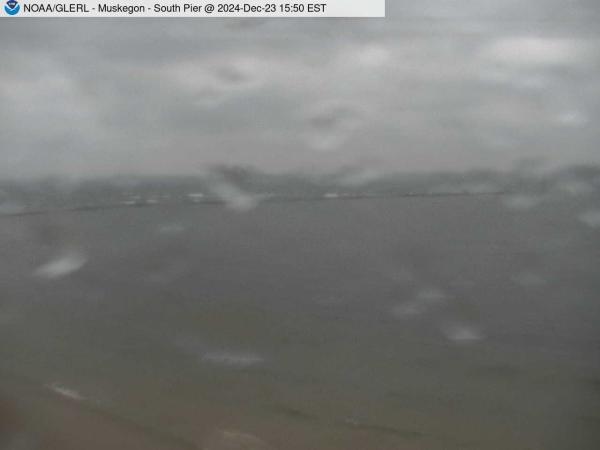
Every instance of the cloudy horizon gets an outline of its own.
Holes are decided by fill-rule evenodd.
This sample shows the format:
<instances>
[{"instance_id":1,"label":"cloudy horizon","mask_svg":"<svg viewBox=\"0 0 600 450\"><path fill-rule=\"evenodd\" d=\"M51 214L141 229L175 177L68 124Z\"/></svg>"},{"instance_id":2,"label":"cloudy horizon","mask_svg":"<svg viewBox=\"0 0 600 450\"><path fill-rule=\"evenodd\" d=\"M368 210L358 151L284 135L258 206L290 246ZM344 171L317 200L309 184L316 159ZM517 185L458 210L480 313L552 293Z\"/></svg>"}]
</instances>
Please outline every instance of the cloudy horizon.
<instances>
[{"instance_id":1,"label":"cloudy horizon","mask_svg":"<svg viewBox=\"0 0 600 450\"><path fill-rule=\"evenodd\" d=\"M402 172L459 171L478 168L504 170L526 159L552 168L576 164L600 164L598 120L600 114L600 33L597 26L600 6L591 1L571 2L567 11L555 0L537 0L526 7L514 1L456 5L434 0L411 5L407 2L388 2L388 19L248 20L223 19L160 20L4 20L0 27L0 132L2 136L0 178L26 178L44 176L86 177L125 174L189 175L219 164L239 164L270 172L308 171L327 172L349 167Z\"/></svg>"}]
</instances>

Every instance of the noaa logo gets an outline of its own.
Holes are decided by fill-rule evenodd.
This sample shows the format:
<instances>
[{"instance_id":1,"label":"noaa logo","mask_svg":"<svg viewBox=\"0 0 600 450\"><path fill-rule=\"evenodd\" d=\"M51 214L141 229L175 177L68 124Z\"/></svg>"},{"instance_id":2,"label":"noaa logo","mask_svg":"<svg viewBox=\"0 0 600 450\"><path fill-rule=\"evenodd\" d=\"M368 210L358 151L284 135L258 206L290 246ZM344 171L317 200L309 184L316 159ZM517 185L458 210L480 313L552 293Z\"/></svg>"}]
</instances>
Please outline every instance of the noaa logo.
<instances>
[{"instance_id":1,"label":"noaa logo","mask_svg":"<svg viewBox=\"0 0 600 450\"><path fill-rule=\"evenodd\" d=\"M20 9L20 5L19 5L17 0L7 0L6 4L4 7L6 14L13 16L19 13Z\"/></svg>"}]
</instances>

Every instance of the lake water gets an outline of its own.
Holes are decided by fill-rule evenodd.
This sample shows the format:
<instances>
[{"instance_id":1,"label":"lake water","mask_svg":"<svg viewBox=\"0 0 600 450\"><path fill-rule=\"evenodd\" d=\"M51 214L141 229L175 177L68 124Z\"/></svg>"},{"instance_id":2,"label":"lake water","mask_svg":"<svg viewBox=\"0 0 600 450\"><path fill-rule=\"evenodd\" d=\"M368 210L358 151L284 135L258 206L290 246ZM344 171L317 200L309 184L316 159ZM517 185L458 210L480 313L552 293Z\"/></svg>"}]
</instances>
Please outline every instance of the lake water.
<instances>
[{"instance_id":1,"label":"lake water","mask_svg":"<svg viewBox=\"0 0 600 450\"><path fill-rule=\"evenodd\" d=\"M172 205L0 217L0 449L162 448L327 450L478 449L596 449L600 444L600 229L592 219L595 209L590 200L557 198L528 203L493 195L281 202L264 203L243 214L214 205Z\"/></svg>"}]
</instances>

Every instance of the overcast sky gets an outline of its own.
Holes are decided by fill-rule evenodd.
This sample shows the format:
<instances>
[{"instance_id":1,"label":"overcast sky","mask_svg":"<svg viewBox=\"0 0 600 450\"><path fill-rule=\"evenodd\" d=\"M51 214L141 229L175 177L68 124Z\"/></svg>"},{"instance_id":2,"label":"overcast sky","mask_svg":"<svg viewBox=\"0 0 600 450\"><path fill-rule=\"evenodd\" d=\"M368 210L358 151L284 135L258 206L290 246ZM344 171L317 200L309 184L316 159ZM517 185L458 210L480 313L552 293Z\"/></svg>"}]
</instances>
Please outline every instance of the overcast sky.
<instances>
[{"instance_id":1,"label":"overcast sky","mask_svg":"<svg viewBox=\"0 0 600 450\"><path fill-rule=\"evenodd\" d=\"M326 171L349 167L407 171L461 170L473 168L504 169L527 158L552 166L600 162L600 2L593 0L402 1L388 0L388 19L301 19L297 20L145 19L0 19L0 177L23 178L48 175L91 176L118 174L191 174L218 163L252 165L268 171Z\"/></svg>"}]
</instances>

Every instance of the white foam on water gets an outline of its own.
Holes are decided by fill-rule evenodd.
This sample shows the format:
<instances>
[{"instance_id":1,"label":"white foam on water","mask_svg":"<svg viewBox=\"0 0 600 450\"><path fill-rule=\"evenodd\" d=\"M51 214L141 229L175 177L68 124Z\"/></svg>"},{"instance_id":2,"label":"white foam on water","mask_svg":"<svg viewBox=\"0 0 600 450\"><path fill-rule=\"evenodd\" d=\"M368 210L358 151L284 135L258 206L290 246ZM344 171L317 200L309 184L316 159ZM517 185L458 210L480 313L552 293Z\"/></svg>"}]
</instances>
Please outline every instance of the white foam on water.
<instances>
[{"instance_id":1,"label":"white foam on water","mask_svg":"<svg viewBox=\"0 0 600 450\"><path fill-rule=\"evenodd\" d=\"M78 392L72 389L68 388L61 384L55 382L45 386L48 387L47 388L60 395L71 400L80 401L85 400L85 397Z\"/></svg>"},{"instance_id":2,"label":"white foam on water","mask_svg":"<svg viewBox=\"0 0 600 450\"><path fill-rule=\"evenodd\" d=\"M235 430L218 430L206 439L202 448L206 450L268 450L272 448L268 444L258 437L251 434L242 432Z\"/></svg>"},{"instance_id":3,"label":"white foam on water","mask_svg":"<svg viewBox=\"0 0 600 450\"><path fill-rule=\"evenodd\" d=\"M81 269L86 264L87 259L82 252L74 251L70 251L47 262L39 267L34 271L34 275L41 278L50 279L55 279L63 277L73 273Z\"/></svg>"}]
</instances>

